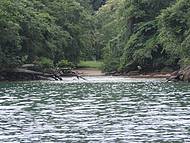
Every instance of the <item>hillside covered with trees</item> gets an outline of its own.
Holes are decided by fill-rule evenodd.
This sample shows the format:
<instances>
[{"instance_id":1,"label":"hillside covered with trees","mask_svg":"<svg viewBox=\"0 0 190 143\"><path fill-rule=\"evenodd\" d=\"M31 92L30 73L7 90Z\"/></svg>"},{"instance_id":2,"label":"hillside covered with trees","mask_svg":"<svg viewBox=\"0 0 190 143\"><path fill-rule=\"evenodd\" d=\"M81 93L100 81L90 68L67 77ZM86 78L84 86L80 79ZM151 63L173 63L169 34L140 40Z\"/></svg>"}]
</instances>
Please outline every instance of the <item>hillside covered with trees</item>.
<instances>
[{"instance_id":1,"label":"hillside covered with trees","mask_svg":"<svg viewBox=\"0 0 190 143\"><path fill-rule=\"evenodd\" d=\"M47 63L50 65L56 65L61 61L66 63L70 62L74 64L78 64L81 55L84 57L93 52L93 39L94 41L93 29L94 29L92 16L95 8L96 10L102 3L97 1L79 0L51 0L47 1L43 0L0 0L0 62L1 68L13 68L25 63Z\"/></svg>"},{"instance_id":2,"label":"hillside covered with trees","mask_svg":"<svg viewBox=\"0 0 190 143\"><path fill-rule=\"evenodd\" d=\"M137 70L138 66L142 67L142 70L147 71L172 71L185 66L189 65L190 61L190 53L189 34L190 22L189 24L190 16L190 0L130 0L120 0L112 1L110 0L106 5L101 8L97 15L98 18L107 19L102 22L101 28L99 28L99 32L104 36L102 42L102 46L104 53L104 70L109 71L116 71L127 72L133 70ZM106 30L106 34L104 33Z\"/></svg>"},{"instance_id":3,"label":"hillside covered with trees","mask_svg":"<svg viewBox=\"0 0 190 143\"><path fill-rule=\"evenodd\" d=\"M135 70L140 66L145 71L172 71L190 64L190 0L101 0L15 0L0 0L0 68L2 69L19 67L20 65L33 63L45 65L48 67L63 66L61 67L76 65L82 60L102 60L104 63L103 70L107 72L115 71L124 73Z\"/></svg>"}]
</instances>

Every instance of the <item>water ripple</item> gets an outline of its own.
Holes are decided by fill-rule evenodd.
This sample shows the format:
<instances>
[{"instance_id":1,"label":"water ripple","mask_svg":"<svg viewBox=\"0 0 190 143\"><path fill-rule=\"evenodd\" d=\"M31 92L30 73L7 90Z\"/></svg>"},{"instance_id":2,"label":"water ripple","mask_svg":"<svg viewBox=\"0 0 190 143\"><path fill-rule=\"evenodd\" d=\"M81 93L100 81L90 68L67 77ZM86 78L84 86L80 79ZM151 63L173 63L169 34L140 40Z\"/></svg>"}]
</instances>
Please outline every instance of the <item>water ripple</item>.
<instances>
[{"instance_id":1,"label":"water ripple","mask_svg":"<svg viewBox=\"0 0 190 143\"><path fill-rule=\"evenodd\" d=\"M190 142L190 85L186 83L167 83L163 80L158 80L152 79L148 80L136 79L129 79L118 77L120 78L104 78L100 80L100 78L87 78L93 82L83 81L76 81L71 78L67 78L64 82L26 82L4 83L0 83L0 142L75 142L103 142L107 143L124 142Z\"/></svg>"}]
</instances>

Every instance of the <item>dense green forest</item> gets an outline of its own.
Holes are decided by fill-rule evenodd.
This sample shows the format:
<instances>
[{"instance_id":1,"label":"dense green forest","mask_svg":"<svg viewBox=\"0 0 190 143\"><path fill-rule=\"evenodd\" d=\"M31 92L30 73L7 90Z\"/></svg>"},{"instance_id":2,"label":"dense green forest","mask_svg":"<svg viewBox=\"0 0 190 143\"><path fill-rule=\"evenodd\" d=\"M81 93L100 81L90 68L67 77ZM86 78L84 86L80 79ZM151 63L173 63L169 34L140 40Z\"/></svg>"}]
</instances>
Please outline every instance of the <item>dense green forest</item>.
<instances>
[{"instance_id":1,"label":"dense green forest","mask_svg":"<svg viewBox=\"0 0 190 143\"><path fill-rule=\"evenodd\" d=\"M184 66L187 66L190 62L190 56L189 52L190 46L189 40L190 24L190 0L123 0L119 0L113 1L109 0L107 5L101 8L97 15L105 19L100 29L100 33L104 35L102 45L101 45L104 50L104 69L107 71L118 71L127 72L133 70L137 70L138 66L142 67L142 70L147 71L172 71ZM109 13L110 15L105 14ZM106 30L106 34L104 33Z\"/></svg>"},{"instance_id":2,"label":"dense green forest","mask_svg":"<svg viewBox=\"0 0 190 143\"><path fill-rule=\"evenodd\" d=\"M23 64L31 63L42 64L49 67L58 66L68 66L77 65L80 60L102 60L104 63L103 70L109 72L113 71L126 72L133 70L137 70L137 66L141 66L144 71L171 71L190 64L190 0L101 0L14 0L0 0L0 63L1 69L18 67Z\"/></svg>"},{"instance_id":3,"label":"dense green forest","mask_svg":"<svg viewBox=\"0 0 190 143\"><path fill-rule=\"evenodd\" d=\"M1 0L0 3L0 62L1 68L9 68L16 67L24 63L42 63L48 66L60 64L60 65L72 63L77 64L81 58L92 58L94 52L95 56L94 46L94 29L93 18L94 10L101 6L103 3L102 1L86 0L48 0L50 1L42 0Z\"/></svg>"}]
</instances>

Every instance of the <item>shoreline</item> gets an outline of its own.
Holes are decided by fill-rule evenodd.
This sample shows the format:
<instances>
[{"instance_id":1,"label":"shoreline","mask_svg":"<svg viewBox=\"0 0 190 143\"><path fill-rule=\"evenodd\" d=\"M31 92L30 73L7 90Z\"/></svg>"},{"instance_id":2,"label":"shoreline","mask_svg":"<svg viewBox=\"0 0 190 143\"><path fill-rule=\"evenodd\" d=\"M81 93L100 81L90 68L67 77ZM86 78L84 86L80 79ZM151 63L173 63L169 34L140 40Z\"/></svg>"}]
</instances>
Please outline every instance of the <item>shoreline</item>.
<instances>
[{"instance_id":1,"label":"shoreline","mask_svg":"<svg viewBox=\"0 0 190 143\"><path fill-rule=\"evenodd\" d=\"M106 76L116 76L114 77L120 76L128 78L148 78L146 79L155 78L163 78L167 79L171 77L172 73L153 72L147 73L138 73L138 72L131 74L123 74L119 73L111 74L104 73L100 70L95 68L77 68L79 69L74 69L70 71L77 74L73 75L69 74L63 75L61 75L57 78L45 77L44 79L42 78L34 78L30 76L20 73L15 73L13 72L14 75L12 79L12 76L9 77L7 74L7 77L4 76L4 79L2 78L3 76L4 75L0 74L0 81L3 82L7 82L24 81L33 81L48 80L53 81L58 80L62 80L62 78L67 77L74 77L76 76L78 78L88 77L99 76L101 77Z\"/></svg>"},{"instance_id":2,"label":"shoreline","mask_svg":"<svg viewBox=\"0 0 190 143\"><path fill-rule=\"evenodd\" d=\"M106 73L104 73L100 70L96 68L78 68L71 71L75 71L73 72L77 73L82 76L106 76Z\"/></svg>"},{"instance_id":3,"label":"shoreline","mask_svg":"<svg viewBox=\"0 0 190 143\"><path fill-rule=\"evenodd\" d=\"M73 71L81 75L82 76L120 76L132 78L167 78L171 77L172 73L173 72L152 72L142 73L138 73L134 75L117 73L115 74L104 73L100 70L95 68L80 68L73 70Z\"/></svg>"},{"instance_id":4,"label":"shoreline","mask_svg":"<svg viewBox=\"0 0 190 143\"><path fill-rule=\"evenodd\" d=\"M148 74L144 73L146 74L132 75L127 77L134 78L166 78L166 79L170 77L171 77L171 73L146 73Z\"/></svg>"}]
</instances>

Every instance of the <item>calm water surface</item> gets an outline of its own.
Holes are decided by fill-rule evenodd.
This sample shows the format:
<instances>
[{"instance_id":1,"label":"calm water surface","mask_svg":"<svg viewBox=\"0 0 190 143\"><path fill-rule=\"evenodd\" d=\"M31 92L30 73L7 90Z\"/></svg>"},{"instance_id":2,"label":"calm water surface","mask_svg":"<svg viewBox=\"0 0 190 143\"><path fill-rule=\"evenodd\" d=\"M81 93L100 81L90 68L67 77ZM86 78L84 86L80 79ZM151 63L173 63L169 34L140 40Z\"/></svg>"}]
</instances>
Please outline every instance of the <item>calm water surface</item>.
<instances>
[{"instance_id":1,"label":"calm water surface","mask_svg":"<svg viewBox=\"0 0 190 143\"><path fill-rule=\"evenodd\" d=\"M78 80L74 78L66 78L61 82L52 82L48 81L38 82L26 82L4 83L0 83L0 142L19 142L23 143L38 142L83 143L105 143L148 142L190 142L190 84L186 83L167 83L163 80L147 79L130 79L119 77L91 77L86 79L88 81Z\"/></svg>"}]
</instances>

